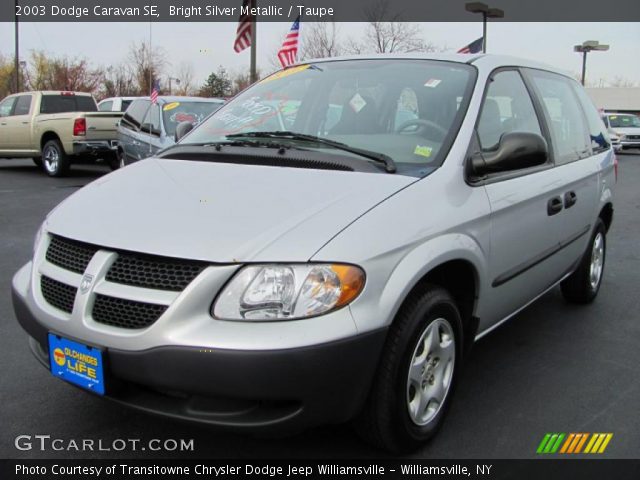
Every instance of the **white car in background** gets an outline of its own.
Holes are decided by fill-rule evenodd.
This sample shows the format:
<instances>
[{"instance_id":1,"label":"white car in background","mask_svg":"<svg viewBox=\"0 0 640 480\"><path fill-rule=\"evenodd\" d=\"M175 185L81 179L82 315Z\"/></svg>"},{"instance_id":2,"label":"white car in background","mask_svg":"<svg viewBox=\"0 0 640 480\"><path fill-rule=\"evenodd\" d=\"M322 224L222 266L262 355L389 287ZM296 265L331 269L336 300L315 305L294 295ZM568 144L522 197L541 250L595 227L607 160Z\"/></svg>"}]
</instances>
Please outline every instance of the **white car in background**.
<instances>
[{"instance_id":1,"label":"white car in background","mask_svg":"<svg viewBox=\"0 0 640 480\"><path fill-rule=\"evenodd\" d=\"M620 153L623 149L636 148L640 148L640 118L636 115L632 114L612 113L604 113L603 120L607 128L613 146L615 151Z\"/></svg>"},{"instance_id":2,"label":"white car in background","mask_svg":"<svg viewBox=\"0 0 640 480\"><path fill-rule=\"evenodd\" d=\"M141 97L129 96L123 97L113 97L107 98L103 100L98 103L98 111L125 112L130 104L136 99Z\"/></svg>"}]
</instances>

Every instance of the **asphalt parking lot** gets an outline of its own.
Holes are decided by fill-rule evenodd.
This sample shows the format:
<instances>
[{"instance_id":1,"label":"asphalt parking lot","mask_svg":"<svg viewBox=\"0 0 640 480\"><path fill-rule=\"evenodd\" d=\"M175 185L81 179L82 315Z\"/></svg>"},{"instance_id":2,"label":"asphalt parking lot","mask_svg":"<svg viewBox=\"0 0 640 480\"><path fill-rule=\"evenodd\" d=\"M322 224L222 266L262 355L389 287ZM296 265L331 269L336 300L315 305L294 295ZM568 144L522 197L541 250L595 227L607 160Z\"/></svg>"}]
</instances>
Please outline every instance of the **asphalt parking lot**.
<instances>
[{"instance_id":1,"label":"asphalt parking lot","mask_svg":"<svg viewBox=\"0 0 640 480\"><path fill-rule=\"evenodd\" d=\"M613 226L609 234L604 284L595 303L586 307L566 304L557 288L476 344L462 377L448 419L437 437L412 457L421 458L532 458L545 432L613 432L613 438L604 456L610 458L638 458L640 451L640 347L640 187L640 155L620 155L619 179ZM382 453L363 444L347 425L319 428L291 438L265 439L218 432L144 415L85 394L51 376L30 354L25 334L15 320L10 298L11 275L31 257L33 236L47 212L80 187L108 172L104 166L74 166L71 176L63 179L46 178L29 160L0 160L0 390L0 458L137 458L177 456L199 458L282 458L301 457L352 458L383 457ZM41 434L64 439L102 439L107 445L115 438L164 439L194 439L194 452L130 452L18 451L14 446L15 436Z\"/></svg>"}]
</instances>

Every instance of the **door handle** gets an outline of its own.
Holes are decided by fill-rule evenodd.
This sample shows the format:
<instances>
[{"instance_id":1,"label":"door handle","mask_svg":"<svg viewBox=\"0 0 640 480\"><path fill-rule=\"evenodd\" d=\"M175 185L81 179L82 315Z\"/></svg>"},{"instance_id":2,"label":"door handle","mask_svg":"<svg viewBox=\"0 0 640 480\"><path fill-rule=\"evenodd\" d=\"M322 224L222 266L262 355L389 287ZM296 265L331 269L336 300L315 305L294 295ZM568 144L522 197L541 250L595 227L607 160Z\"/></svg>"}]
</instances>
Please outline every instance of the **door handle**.
<instances>
[{"instance_id":1,"label":"door handle","mask_svg":"<svg viewBox=\"0 0 640 480\"><path fill-rule=\"evenodd\" d=\"M560 212L563 208L563 201L561 197L557 196L550 199L547 204L547 214L550 216L554 215Z\"/></svg>"},{"instance_id":2,"label":"door handle","mask_svg":"<svg viewBox=\"0 0 640 480\"><path fill-rule=\"evenodd\" d=\"M573 191L569 191L564 194L564 207L567 209L573 206L577 201L577 196L575 192Z\"/></svg>"},{"instance_id":3,"label":"door handle","mask_svg":"<svg viewBox=\"0 0 640 480\"><path fill-rule=\"evenodd\" d=\"M25 121L21 122L23 125L28 125L29 123L29 121Z\"/></svg>"}]
</instances>

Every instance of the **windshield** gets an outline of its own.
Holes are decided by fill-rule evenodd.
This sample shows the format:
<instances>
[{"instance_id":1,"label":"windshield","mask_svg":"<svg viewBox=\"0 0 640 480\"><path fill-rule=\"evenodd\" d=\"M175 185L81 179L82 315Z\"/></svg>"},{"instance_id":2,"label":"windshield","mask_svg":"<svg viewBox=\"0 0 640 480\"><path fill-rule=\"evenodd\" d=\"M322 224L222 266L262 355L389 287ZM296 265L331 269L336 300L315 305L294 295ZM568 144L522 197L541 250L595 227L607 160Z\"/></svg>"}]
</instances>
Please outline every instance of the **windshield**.
<instances>
[{"instance_id":1,"label":"windshield","mask_svg":"<svg viewBox=\"0 0 640 480\"><path fill-rule=\"evenodd\" d=\"M175 101L163 105L162 110L165 129L168 136L174 136L177 125L181 122L187 121L197 125L213 112L219 108L224 103L221 101L210 102L198 101Z\"/></svg>"},{"instance_id":2,"label":"windshield","mask_svg":"<svg viewBox=\"0 0 640 480\"><path fill-rule=\"evenodd\" d=\"M461 123L475 78L475 69L465 64L427 60L377 59L368 60L331 61L294 67L276 73L264 79L232 100L187 136L182 144L205 144L227 141L229 136L260 132L294 132L343 143L349 146L387 155L395 161L399 173L423 175L440 165ZM287 140L282 138L272 139L277 142L336 155L358 156L327 144L305 142L293 136Z\"/></svg>"},{"instance_id":3,"label":"windshield","mask_svg":"<svg viewBox=\"0 0 640 480\"><path fill-rule=\"evenodd\" d=\"M610 115L609 117L610 127L615 128L640 127L640 120L637 116L633 115Z\"/></svg>"}]
</instances>

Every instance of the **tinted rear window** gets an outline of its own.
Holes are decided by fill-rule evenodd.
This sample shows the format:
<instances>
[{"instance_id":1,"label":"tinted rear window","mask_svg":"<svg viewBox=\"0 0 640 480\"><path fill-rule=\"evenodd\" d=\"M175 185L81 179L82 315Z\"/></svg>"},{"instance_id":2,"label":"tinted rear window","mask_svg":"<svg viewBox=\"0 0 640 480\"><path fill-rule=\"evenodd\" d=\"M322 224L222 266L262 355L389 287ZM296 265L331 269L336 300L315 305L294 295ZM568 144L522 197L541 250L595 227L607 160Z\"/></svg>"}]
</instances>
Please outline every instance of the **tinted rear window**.
<instances>
[{"instance_id":1,"label":"tinted rear window","mask_svg":"<svg viewBox=\"0 0 640 480\"><path fill-rule=\"evenodd\" d=\"M43 95L41 103L40 112L46 114L73 112L92 112L97 111L97 106L93 98L89 96L63 95Z\"/></svg>"}]
</instances>

